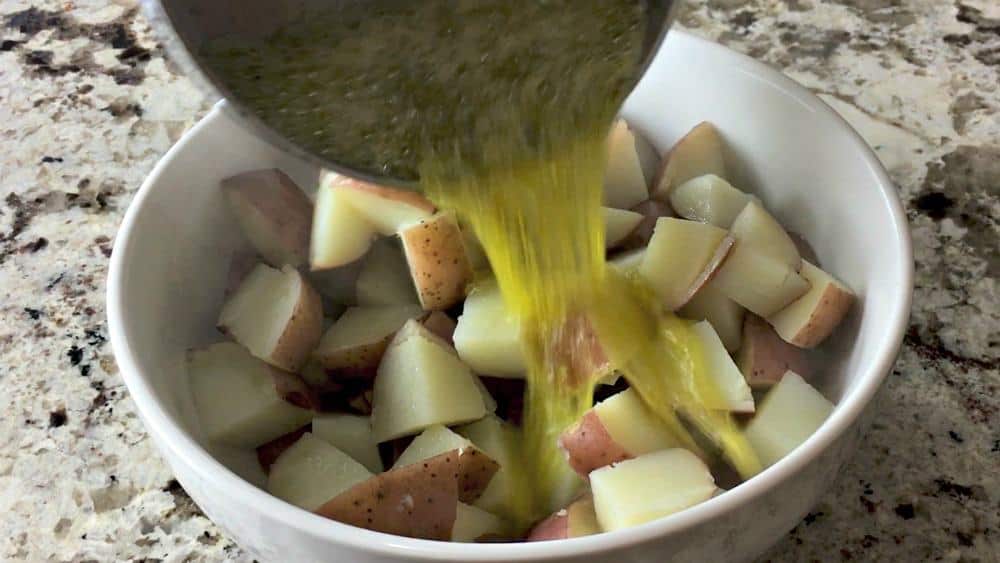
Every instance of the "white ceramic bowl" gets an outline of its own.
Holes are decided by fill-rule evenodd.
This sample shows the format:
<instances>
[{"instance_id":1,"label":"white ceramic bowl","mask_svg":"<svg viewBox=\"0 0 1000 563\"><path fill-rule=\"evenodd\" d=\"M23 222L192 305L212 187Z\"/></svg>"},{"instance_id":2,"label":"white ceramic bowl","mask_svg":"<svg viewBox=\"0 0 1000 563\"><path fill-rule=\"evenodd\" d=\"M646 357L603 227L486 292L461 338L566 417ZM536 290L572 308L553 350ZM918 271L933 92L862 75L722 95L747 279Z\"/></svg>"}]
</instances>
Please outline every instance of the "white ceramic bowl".
<instances>
[{"instance_id":1,"label":"white ceramic bowl","mask_svg":"<svg viewBox=\"0 0 1000 563\"><path fill-rule=\"evenodd\" d=\"M856 446L872 413L869 403L895 359L907 319L912 286L912 262L908 231L895 189L867 145L842 119L809 92L762 64L686 34L673 31L640 85L624 106L624 113L663 150L697 122L708 119L719 126L731 149L735 185L758 193L788 229L801 233L814 245L824 267L839 276L860 295L860 302L827 349L829 359L818 379L821 390L838 404L833 414L805 444L749 482L686 511L629 530L557 542L485 545L455 544L408 539L351 527L308 513L273 497L253 484L252 460L214 451L228 461L221 463L200 439L187 388L182 359L186 349L215 339L213 326L220 306L229 253L243 245L217 186L225 176L251 169L279 166L304 186L312 185L316 171L247 133L218 106L162 159L138 192L118 234L108 282L108 316L113 347L122 373L144 423L183 486L208 516L258 560L273 561L741 561L760 553L795 525L819 497Z\"/></svg>"}]
</instances>

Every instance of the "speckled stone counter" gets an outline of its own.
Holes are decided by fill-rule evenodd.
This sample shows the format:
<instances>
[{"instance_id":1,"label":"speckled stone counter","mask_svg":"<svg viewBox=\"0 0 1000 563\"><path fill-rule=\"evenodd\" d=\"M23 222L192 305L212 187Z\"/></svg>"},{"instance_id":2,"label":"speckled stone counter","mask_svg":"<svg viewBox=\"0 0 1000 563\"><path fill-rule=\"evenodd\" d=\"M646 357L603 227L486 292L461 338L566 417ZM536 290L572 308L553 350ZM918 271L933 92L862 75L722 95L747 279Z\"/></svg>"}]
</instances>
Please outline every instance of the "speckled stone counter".
<instances>
[{"instance_id":1,"label":"speckled stone counter","mask_svg":"<svg viewBox=\"0 0 1000 563\"><path fill-rule=\"evenodd\" d=\"M171 476L146 435L123 386L106 340L104 280L119 220L143 177L180 134L204 113L208 102L171 68L131 1L0 1L0 289L0 560L59 561L113 560L236 561L248 559L202 515ZM880 411L863 446L822 501L795 530L761 559L773 561L997 561L1000 553L1000 299L997 294L1000 253L1000 4L995 0L696 0L683 10L680 25L775 66L813 90L851 122L875 148L898 186L912 226L917 268L913 313L901 357L880 395Z\"/></svg>"}]
</instances>

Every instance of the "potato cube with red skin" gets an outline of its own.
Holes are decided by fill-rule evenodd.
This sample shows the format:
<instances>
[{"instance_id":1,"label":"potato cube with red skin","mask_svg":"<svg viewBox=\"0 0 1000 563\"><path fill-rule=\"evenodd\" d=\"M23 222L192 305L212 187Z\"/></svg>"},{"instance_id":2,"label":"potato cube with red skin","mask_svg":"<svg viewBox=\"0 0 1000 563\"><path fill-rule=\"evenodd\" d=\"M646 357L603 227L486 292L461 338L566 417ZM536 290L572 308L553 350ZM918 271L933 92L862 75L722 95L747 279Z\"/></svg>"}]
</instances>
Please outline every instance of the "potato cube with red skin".
<instances>
[{"instance_id":1,"label":"potato cube with red skin","mask_svg":"<svg viewBox=\"0 0 1000 563\"><path fill-rule=\"evenodd\" d=\"M444 310L459 302L465 297L473 272L458 223L453 213L442 212L403 229L399 233L407 263L421 305L427 310Z\"/></svg>"},{"instance_id":2,"label":"potato cube with red skin","mask_svg":"<svg viewBox=\"0 0 1000 563\"><path fill-rule=\"evenodd\" d=\"M697 125L676 143L664 157L660 171L654 183L651 195L657 199L668 202L671 191L676 187L691 179L708 174L713 174L720 177L726 178L726 167L723 154L723 142L715 126L708 122L702 122Z\"/></svg>"},{"instance_id":3,"label":"potato cube with red skin","mask_svg":"<svg viewBox=\"0 0 1000 563\"><path fill-rule=\"evenodd\" d=\"M594 509L593 497L587 495L554 513L544 520L535 525L529 533L526 541L549 541L579 537L601 533Z\"/></svg>"},{"instance_id":4,"label":"potato cube with red skin","mask_svg":"<svg viewBox=\"0 0 1000 563\"><path fill-rule=\"evenodd\" d=\"M745 428L746 436L764 466L773 465L804 442L821 426L834 410L834 405L796 373L788 371L782 378L765 396L757 412Z\"/></svg>"},{"instance_id":5,"label":"potato cube with red skin","mask_svg":"<svg viewBox=\"0 0 1000 563\"><path fill-rule=\"evenodd\" d=\"M244 234L261 257L272 266L279 268L285 264L297 267L307 262L313 205L308 196L282 171L275 169L266 169L242 173L222 180L221 188Z\"/></svg>"},{"instance_id":6,"label":"potato cube with red skin","mask_svg":"<svg viewBox=\"0 0 1000 563\"><path fill-rule=\"evenodd\" d=\"M797 272L801 268L802 260L795 243L778 221L757 201L750 201L735 218L730 228L731 235L735 237L740 244L752 248L759 254L773 258L787 264L792 270Z\"/></svg>"},{"instance_id":7,"label":"potato cube with red skin","mask_svg":"<svg viewBox=\"0 0 1000 563\"><path fill-rule=\"evenodd\" d=\"M648 160L655 160L655 153L642 136L637 134L624 120L618 119L613 125L608 137L608 161L604 179L604 200L606 205L620 209L628 209L649 197L649 178L647 178L645 169L657 164ZM654 159L648 159L649 153L653 153Z\"/></svg>"},{"instance_id":8,"label":"potato cube with red skin","mask_svg":"<svg viewBox=\"0 0 1000 563\"><path fill-rule=\"evenodd\" d=\"M262 470L266 473L270 472L270 467L282 454L305 434L311 432L311 424L306 424L298 429L285 434L257 447L256 452L257 458Z\"/></svg>"},{"instance_id":9,"label":"potato cube with red skin","mask_svg":"<svg viewBox=\"0 0 1000 563\"><path fill-rule=\"evenodd\" d=\"M380 473L383 469L377 446L372 433L370 417L338 413L317 415L313 420L311 428L313 435L336 447L363 465L373 473Z\"/></svg>"},{"instance_id":10,"label":"potato cube with red skin","mask_svg":"<svg viewBox=\"0 0 1000 563\"><path fill-rule=\"evenodd\" d=\"M685 318L698 321L705 320L711 323L729 352L735 352L741 346L742 330L746 310L740 305L728 297L710 281L701 288L688 303L678 311L679 315Z\"/></svg>"},{"instance_id":11,"label":"potato cube with red skin","mask_svg":"<svg viewBox=\"0 0 1000 563\"><path fill-rule=\"evenodd\" d=\"M712 285L732 300L752 312L766 318L776 313L809 291L810 283L793 269L787 263L765 254L758 253L754 247L737 241L711 281Z\"/></svg>"},{"instance_id":12,"label":"potato cube with red skin","mask_svg":"<svg viewBox=\"0 0 1000 563\"><path fill-rule=\"evenodd\" d=\"M416 304L372 307L351 307L324 333L312 355L326 370L335 370L338 377L373 377L381 359L393 336L410 319L424 316L423 310Z\"/></svg>"},{"instance_id":13,"label":"potato cube with red skin","mask_svg":"<svg viewBox=\"0 0 1000 563\"><path fill-rule=\"evenodd\" d=\"M643 216L635 228L620 244L623 250L645 248L652 237L657 220L662 217L674 217L675 215L669 204L654 199L650 199L639 203L631 210Z\"/></svg>"},{"instance_id":14,"label":"potato cube with red skin","mask_svg":"<svg viewBox=\"0 0 1000 563\"><path fill-rule=\"evenodd\" d=\"M271 466L268 478L268 492L290 503L310 511L315 510L324 504L327 500L336 496L369 478L371 474L365 467L335 447L309 433L305 433L291 446L284 451Z\"/></svg>"},{"instance_id":15,"label":"potato cube with red skin","mask_svg":"<svg viewBox=\"0 0 1000 563\"><path fill-rule=\"evenodd\" d=\"M794 345L803 348L812 348L823 342L841 322L855 301L855 296L849 288L829 274L810 263L803 261L801 274L811 285L809 291L767 319L781 338Z\"/></svg>"},{"instance_id":16,"label":"potato cube with red skin","mask_svg":"<svg viewBox=\"0 0 1000 563\"><path fill-rule=\"evenodd\" d=\"M742 341L737 358L737 362L748 384L755 388L767 388L777 383L788 370L798 373L809 373L807 357L802 350L782 340L765 320L755 315L751 314L746 316L742 333Z\"/></svg>"},{"instance_id":17,"label":"potato cube with red skin","mask_svg":"<svg viewBox=\"0 0 1000 563\"><path fill-rule=\"evenodd\" d=\"M638 272L660 298L665 309L673 311L685 305L705 283L709 282L725 261L734 242L723 229L707 224L675 218L659 218Z\"/></svg>"},{"instance_id":18,"label":"potato cube with red skin","mask_svg":"<svg viewBox=\"0 0 1000 563\"><path fill-rule=\"evenodd\" d=\"M362 306L385 306L417 304L417 297L406 261L400 249L390 239L380 239L373 244L371 249L361 261L361 266L355 285L356 302Z\"/></svg>"}]
</instances>

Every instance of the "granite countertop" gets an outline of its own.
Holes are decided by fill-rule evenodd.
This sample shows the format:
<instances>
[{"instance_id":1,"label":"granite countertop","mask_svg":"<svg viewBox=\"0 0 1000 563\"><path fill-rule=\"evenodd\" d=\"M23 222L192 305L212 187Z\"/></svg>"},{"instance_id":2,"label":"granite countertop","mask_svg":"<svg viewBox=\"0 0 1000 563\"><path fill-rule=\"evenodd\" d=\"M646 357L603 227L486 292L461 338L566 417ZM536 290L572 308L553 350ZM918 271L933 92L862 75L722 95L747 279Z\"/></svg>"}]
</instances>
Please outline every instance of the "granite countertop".
<instances>
[{"instance_id":1,"label":"granite countertop","mask_svg":"<svg viewBox=\"0 0 1000 563\"><path fill-rule=\"evenodd\" d=\"M131 0L4 1L0 3L0 288L0 503L0 560L59 561L113 560L236 561L248 559L201 514L163 464L137 417L111 356L104 316L104 281L117 227L134 192L155 162L207 108L207 101L171 68ZM683 11L680 25L779 68L817 93L856 127L877 152L899 188L912 229L917 267L912 319L898 363L879 396L880 411L863 446L819 505L762 561L919 560L997 561L1000 550L1000 299L997 294L1000 255L1000 5L994 0L693 0Z\"/></svg>"}]
</instances>

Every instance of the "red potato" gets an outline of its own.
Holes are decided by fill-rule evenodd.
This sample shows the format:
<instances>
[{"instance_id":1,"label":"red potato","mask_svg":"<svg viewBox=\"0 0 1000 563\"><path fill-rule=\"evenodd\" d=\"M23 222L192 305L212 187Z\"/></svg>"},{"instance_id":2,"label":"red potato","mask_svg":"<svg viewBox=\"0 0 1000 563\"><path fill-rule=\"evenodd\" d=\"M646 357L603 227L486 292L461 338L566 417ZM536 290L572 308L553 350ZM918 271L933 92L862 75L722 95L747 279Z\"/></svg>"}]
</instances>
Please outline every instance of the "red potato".
<instances>
[{"instance_id":1,"label":"red potato","mask_svg":"<svg viewBox=\"0 0 1000 563\"><path fill-rule=\"evenodd\" d=\"M726 260L734 244L733 240L723 229L707 224L688 220L664 217L657 220L654 232L638 270L640 275L656 293L665 308L672 311L684 306L705 284L713 278Z\"/></svg>"},{"instance_id":2,"label":"red potato","mask_svg":"<svg viewBox=\"0 0 1000 563\"><path fill-rule=\"evenodd\" d=\"M376 236L376 228L368 220L366 216L349 202L346 195L355 181L335 174L327 174L322 177L316 196L310 242L310 266L313 271L333 269L354 262L367 252Z\"/></svg>"},{"instance_id":3,"label":"red potato","mask_svg":"<svg viewBox=\"0 0 1000 563\"><path fill-rule=\"evenodd\" d=\"M670 194L670 205L678 215L688 219L709 223L728 230L737 216L749 202L756 200L755 196L743 192L737 189L723 179L713 174L707 174L687 181L673 188Z\"/></svg>"},{"instance_id":4,"label":"red potato","mask_svg":"<svg viewBox=\"0 0 1000 563\"><path fill-rule=\"evenodd\" d=\"M743 245L753 248L757 253L773 258L786 264L794 271L798 272L801 267L802 261L795 244L777 220L757 201L749 201L734 219L730 228L730 233Z\"/></svg>"},{"instance_id":5,"label":"red potato","mask_svg":"<svg viewBox=\"0 0 1000 563\"><path fill-rule=\"evenodd\" d=\"M441 311L434 311L424 319L423 324L431 333L439 337L454 347L454 342L453 337L455 329L457 325L456 321Z\"/></svg>"},{"instance_id":6,"label":"red potato","mask_svg":"<svg viewBox=\"0 0 1000 563\"><path fill-rule=\"evenodd\" d=\"M399 233L404 252L420 303L427 310L444 310L459 302L465 297L468 284L472 281L473 270L465 248L462 234L454 215L450 213L440 213L402 229Z\"/></svg>"},{"instance_id":7,"label":"red potato","mask_svg":"<svg viewBox=\"0 0 1000 563\"><path fill-rule=\"evenodd\" d=\"M637 212L607 207L603 207L603 212L605 227L605 246L609 249L621 246L624 241L632 236L632 235L644 219L643 215Z\"/></svg>"},{"instance_id":8,"label":"red potato","mask_svg":"<svg viewBox=\"0 0 1000 563\"><path fill-rule=\"evenodd\" d=\"M460 457L467 454L454 450L417 463L397 468L375 476L351 488L326 502L316 512L321 515L345 523L368 529L409 537L447 541L451 538L459 499L459 483L462 476L455 468ZM480 494L493 476L488 466L478 469L479 480L465 481L476 485ZM478 456L485 461L486 456Z\"/></svg>"},{"instance_id":9,"label":"red potato","mask_svg":"<svg viewBox=\"0 0 1000 563\"><path fill-rule=\"evenodd\" d=\"M654 182L651 195L658 200L667 201L673 188L691 179L708 174L713 174L723 178L727 175L723 154L723 142L716 128L710 122L702 122L696 126L677 142L665 156L658 177Z\"/></svg>"},{"instance_id":10,"label":"red potato","mask_svg":"<svg viewBox=\"0 0 1000 563\"><path fill-rule=\"evenodd\" d=\"M750 313L745 319L742 334L742 343L737 358L737 362L748 384L755 388L767 388L780 381L787 371L793 371L797 373L809 373L807 358L802 350L782 340L765 320Z\"/></svg>"},{"instance_id":11,"label":"red potato","mask_svg":"<svg viewBox=\"0 0 1000 563\"><path fill-rule=\"evenodd\" d=\"M809 291L810 283L786 263L765 254L758 253L752 246L737 242L725 261L716 273L711 285L743 307L765 318L776 313Z\"/></svg>"},{"instance_id":12,"label":"red potato","mask_svg":"<svg viewBox=\"0 0 1000 563\"><path fill-rule=\"evenodd\" d=\"M602 532L597 522L592 496L587 495L554 513L544 520L534 526L529 533L526 541L545 541L558 540L597 534Z\"/></svg>"},{"instance_id":13,"label":"red potato","mask_svg":"<svg viewBox=\"0 0 1000 563\"><path fill-rule=\"evenodd\" d=\"M604 196L605 204L618 209L628 209L649 197L648 182L645 174L643 161L648 145L646 141L636 134L624 120L618 119L613 125L608 137L608 161L604 181Z\"/></svg>"},{"instance_id":14,"label":"red potato","mask_svg":"<svg viewBox=\"0 0 1000 563\"><path fill-rule=\"evenodd\" d=\"M670 205L659 200L649 199L638 204L631 210L642 215L642 219L632 232L621 242L620 246L625 249L636 249L645 247L649 242L652 237L655 228L656 222L660 217L674 217L675 215Z\"/></svg>"},{"instance_id":15,"label":"red potato","mask_svg":"<svg viewBox=\"0 0 1000 563\"><path fill-rule=\"evenodd\" d=\"M266 169L242 173L222 180L221 188L244 234L263 259L271 265L279 268L286 264L298 267L306 263L308 256L311 220L313 212L312 202L298 186L282 171L275 169Z\"/></svg>"},{"instance_id":16,"label":"red potato","mask_svg":"<svg viewBox=\"0 0 1000 563\"><path fill-rule=\"evenodd\" d=\"M279 397L292 404L301 408L314 410L318 408L318 398L315 392L305 381L300 375L280 370L273 370L272 375L274 382L275 390Z\"/></svg>"},{"instance_id":17,"label":"red potato","mask_svg":"<svg viewBox=\"0 0 1000 563\"><path fill-rule=\"evenodd\" d=\"M608 358L589 319L581 314L572 314L567 319L562 329L557 336L551 350L556 357L552 359L553 365L563 365L567 366L572 376L600 379L608 375L612 369Z\"/></svg>"},{"instance_id":18,"label":"red potato","mask_svg":"<svg viewBox=\"0 0 1000 563\"><path fill-rule=\"evenodd\" d=\"M306 433L311 431L311 424L307 424L299 428L276 438L256 448L256 453L259 464L265 473L268 473L272 464L290 447Z\"/></svg>"},{"instance_id":19,"label":"red potato","mask_svg":"<svg viewBox=\"0 0 1000 563\"><path fill-rule=\"evenodd\" d=\"M580 421L564 433L559 440L560 445L567 455L570 466L582 476L589 475L591 470L634 457L614 440L597 414L591 410L584 414Z\"/></svg>"},{"instance_id":20,"label":"red potato","mask_svg":"<svg viewBox=\"0 0 1000 563\"><path fill-rule=\"evenodd\" d=\"M388 345L395 333L410 319L423 316L423 310L415 304L409 305L349 308L323 335L312 355L325 369L335 371L334 375L339 378L364 377L369 378L373 376Z\"/></svg>"},{"instance_id":21,"label":"red potato","mask_svg":"<svg viewBox=\"0 0 1000 563\"><path fill-rule=\"evenodd\" d=\"M392 188L339 176L331 181L337 184L344 192L344 198L353 208L360 212L379 234L386 236L395 235L405 228L429 217L435 212L435 206L423 196L415 191Z\"/></svg>"},{"instance_id":22,"label":"red potato","mask_svg":"<svg viewBox=\"0 0 1000 563\"><path fill-rule=\"evenodd\" d=\"M779 311L767 318L779 336L787 342L802 348L813 348L825 340L841 322L855 301L855 297L852 291L832 276L810 263L803 261L800 273L811 285L809 291Z\"/></svg>"},{"instance_id":23,"label":"red potato","mask_svg":"<svg viewBox=\"0 0 1000 563\"><path fill-rule=\"evenodd\" d=\"M219 317L218 328L244 346L255 356L281 369L294 372L302 368L322 334L323 315L321 297L306 281L300 273L290 266L283 267L280 271L263 264L258 264L225 303Z\"/></svg>"}]
</instances>

